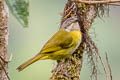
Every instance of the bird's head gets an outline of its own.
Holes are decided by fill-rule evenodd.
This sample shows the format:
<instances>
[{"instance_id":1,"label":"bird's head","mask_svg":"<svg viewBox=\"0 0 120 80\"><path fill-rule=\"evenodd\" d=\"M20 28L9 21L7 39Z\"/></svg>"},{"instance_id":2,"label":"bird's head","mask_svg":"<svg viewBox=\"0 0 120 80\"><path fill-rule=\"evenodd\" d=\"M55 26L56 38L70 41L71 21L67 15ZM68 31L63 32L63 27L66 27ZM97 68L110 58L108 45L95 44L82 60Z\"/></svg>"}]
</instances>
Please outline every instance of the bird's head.
<instances>
[{"instance_id":1,"label":"bird's head","mask_svg":"<svg viewBox=\"0 0 120 80\"><path fill-rule=\"evenodd\" d=\"M67 19L66 19L61 26L61 29L64 29L68 31L80 30L80 26L78 22L78 18L76 17L71 17Z\"/></svg>"}]
</instances>

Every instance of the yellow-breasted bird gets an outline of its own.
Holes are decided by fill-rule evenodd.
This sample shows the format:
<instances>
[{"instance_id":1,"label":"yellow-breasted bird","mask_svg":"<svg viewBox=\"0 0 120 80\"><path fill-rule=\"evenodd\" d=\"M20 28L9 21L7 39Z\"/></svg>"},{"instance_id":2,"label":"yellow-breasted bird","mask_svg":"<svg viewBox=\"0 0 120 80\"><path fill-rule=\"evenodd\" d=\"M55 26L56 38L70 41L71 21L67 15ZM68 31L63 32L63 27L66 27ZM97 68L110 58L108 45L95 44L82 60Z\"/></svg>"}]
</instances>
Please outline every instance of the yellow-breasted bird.
<instances>
[{"instance_id":1,"label":"yellow-breasted bird","mask_svg":"<svg viewBox=\"0 0 120 80\"><path fill-rule=\"evenodd\" d=\"M82 34L80 30L80 25L79 27L78 19L76 17L73 17L69 18L63 23L61 27L51 38L43 47L39 53L32 58L27 61L18 67L17 70L20 71L22 70L31 64L39 60L43 60L47 59L58 60L64 59L68 57L70 56L68 55L71 55L78 47L79 46L82 39Z\"/></svg>"}]
</instances>

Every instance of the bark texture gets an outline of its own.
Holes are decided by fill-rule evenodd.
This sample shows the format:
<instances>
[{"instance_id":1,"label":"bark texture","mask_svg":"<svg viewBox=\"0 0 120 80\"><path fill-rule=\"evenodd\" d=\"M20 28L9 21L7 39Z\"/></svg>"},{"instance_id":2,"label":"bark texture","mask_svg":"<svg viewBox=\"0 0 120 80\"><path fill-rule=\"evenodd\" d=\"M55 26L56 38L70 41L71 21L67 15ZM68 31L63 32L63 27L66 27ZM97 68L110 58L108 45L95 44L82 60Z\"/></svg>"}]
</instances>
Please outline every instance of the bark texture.
<instances>
[{"instance_id":1,"label":"bark texture","mask_svg":"<svg viewBox=\"0 0 120 80\"><path fill-rule=\"evenodd\" d=\"M69 58L62 61L60 61L58 62L56 67L54 68L56 69L53 69L51 78L49 79L52 80L80 80L80 72L82 67L83 55L84 51L86 48L86 42L88 34L88 32L91 26L93 21L95 18L97 14L96 13L97 10L96 10L95 6L91 5L87 5L85 4L72 2L71 0L68 0L64 9L64 13L62 19L61 24L68 18L69 18L75 15L78 17L79 17L79 24L81 28L81 33L82 31L83 35L82 41L78 49L74 52L72 56L69 57Z\"/></svg>"},{"instance_id":2,"label":"bark texture","mask_svg":"<svg viewBox=\"0 0 120 80\"><path fill-rule=\"evenodd\" d=\"M8 63L4 62L7 60L8 60L8 10L7 6L5 2L5 0L0 0L0 58L1 56L0 61L0 80L8 80L8 78L6 74L8 73Z\"/></svg>"}]
</instances>

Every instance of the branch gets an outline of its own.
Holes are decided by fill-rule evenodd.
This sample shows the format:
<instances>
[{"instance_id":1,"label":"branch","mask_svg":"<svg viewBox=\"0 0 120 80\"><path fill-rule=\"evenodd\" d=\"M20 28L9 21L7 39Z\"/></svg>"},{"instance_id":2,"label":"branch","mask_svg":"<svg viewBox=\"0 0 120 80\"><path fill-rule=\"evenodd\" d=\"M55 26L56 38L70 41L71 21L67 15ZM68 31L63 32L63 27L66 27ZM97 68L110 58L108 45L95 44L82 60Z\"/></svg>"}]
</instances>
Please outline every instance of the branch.
<instances>
[{"instance_id":1,"label":"branch","mask_svg":"<svg viewBox=\"0 0 120 80\"><path fill-rule=\"evenodd\" d=\"M106 69L103 62L101 57L100 56L98 52L98 49L94 43L89 35L89 29L90 29L92 24L94 21L94 20L98 15L98 18L101 14L103 16L105 13L105 9L109 9L110 8L103 5L88 5L86 4L108 4L108 2L111 3L115 3L112 1L113 2L109 1L102 1L103 2L101 3L101 1L88 1L74 0L68 0L68 1L64 9L64 13L62 15L61 26L66 20L67 22L67 19L73 16L77 16L79 20L78 20L81 30L80 30L82 33L82 41L79 47L69 58L62 61L58 61L57 64L56 68L52 71L52 75L50 79L51 80L80 80L80 72L82 67L83 55L83 54L85 51L88 59L89 64L90 62L91 72L91 79L93 79L97 80L98 73L97 70L98 70L97 67L97 59L99 58L104 69L106 76L105 76L107 80L107 74ZM119 0L118 2L120 2Z\"/></svg>"},{"instance_id":2,"label":"branch","mask_svg":"<svg viewBox=\"0 0 120 80\"><path fill-rule=\"evenodd\" d=\"M1 57L3 56L0 56L0 59L5 63L11 62L13 57L13 54L11 54L9 60L5 60Z\"/></svg>"},{"instance_id":3,"label":"branch","mask_svg":"<svg viewBox=\"0 0 120 80\"><path fill-rule=\"evenodd\" d=\"M74 2L83 3L92 5L99 4L105 4L116 3L120 3L120 0L115 0L103 1L89 1L77 0L71 0Z\"/></svg>"},{"instance_id":4,"label":"branch","mask_svg":"<svg viewBox=\"0 0 120 80\"><path fill-rule=\"evenodd\" d=\"M110 80L112 80L112 72L111 68L108 57L107 53L104 54L106 54L106 58L108 69L110 73Z\"/></svg>"},{"instance_id":5,"label":"branch","mask_svg":"<svg viewBox=\"0 0 120 80\"><path fill-rule=\"evenodd\" d=\"M0 58L1 56L0 61L0 80L10 80L10 79L8 75L8 62L5 61L8 60L8 8L5 2L5 0L0 0Z\"/></svg>"},{"instance_id":6,"label":"branch","mask_svg":"<svg viewBox=\"0 0 120 80\"><path fill-rule=\"evenodd\" d=\"M9 80L10 80L10 78L8 74L8 73L4 67L4 66L0 60L0 64L6 75L8 79Z\"/></svg>"},{"instance_id":7,"label":"branch","mask_svg":"<svg viewBox=\"0 0 120 80\"><path fill-rule=\"evenodd\" d=\"M64 14L63 12L61 24L69 18L76 15L78 18L79 16L79 23L81 30L81 31L83 34L83 38L82 42L79 47L68 59L61 61L58 62L56 67L53 69L51 78L49 79L52 80L80 80L80 72L82 67L83 55L83 54L85 50L85 45L86 47L85 43L86 43L84 39L87 38L86 36L91 26L91 25L95 18L97 14L96 11L95 7L91 5L91 6L86 5L83 9L83 7L84 5L78 7L79 4L76 3L71 1L72 0L68 0L68 1L64 9Z\"/></svg>"}]
</instances>

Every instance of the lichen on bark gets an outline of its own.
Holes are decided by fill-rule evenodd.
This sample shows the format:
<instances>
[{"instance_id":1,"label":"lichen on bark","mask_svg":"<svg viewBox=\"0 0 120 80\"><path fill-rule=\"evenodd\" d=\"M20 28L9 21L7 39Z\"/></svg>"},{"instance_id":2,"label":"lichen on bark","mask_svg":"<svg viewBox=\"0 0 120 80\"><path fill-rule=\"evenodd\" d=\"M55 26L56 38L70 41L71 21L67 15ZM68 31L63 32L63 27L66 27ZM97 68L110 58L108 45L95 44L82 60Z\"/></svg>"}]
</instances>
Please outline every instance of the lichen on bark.
<instances>
[{"instance_id":1,"label":"lichen on bark","mask_svg":"<svg viewBox=\"0 0 120 80\"><path fill-rule=\"evenodd\" d=\"M98 74L94 71L98 70L96 68L96 64L93 62L95 62L93 58L93 53L97 51L97 49L94 43L89 36L89 34L88 33L91 26L93 22L97 15L97 13L98 7L93 5L89 5L82 3L77 3L73 2L70 0L68 0L65 6L64 11L61 22L61 26L63 22L68 18L72 17L73 15L77 15L75 16L79 17L79 24L81 28L82 35L83 35L81 44L80 45L76 51L67 59L58 62L56 68L52 71L52 75L50 79L51 80L80 80L80 73L82 66L83 57L83 53L86 51L89 56L90 59L93 65L92 68L94 69L92 70L96 78L96 74Z\"/></svg>"},{"instance_id":2,"label":"lichen on bark","mask_svg":"<svg viewBox=\"0 0 120 80\"><path fill-rule=\"evenodd\" d=\"M0 0L0 57L4 59L4 60L8 60L8 10L7 6L5 2L5 0ZM8 80L8 78L5 72L5 70L8 74L8 63L6 63L2 60L0 58L0 64L1 62L0 67L0 80ZM3 68L4 66L4 70Z\"/></svg>"}]
</instances>

